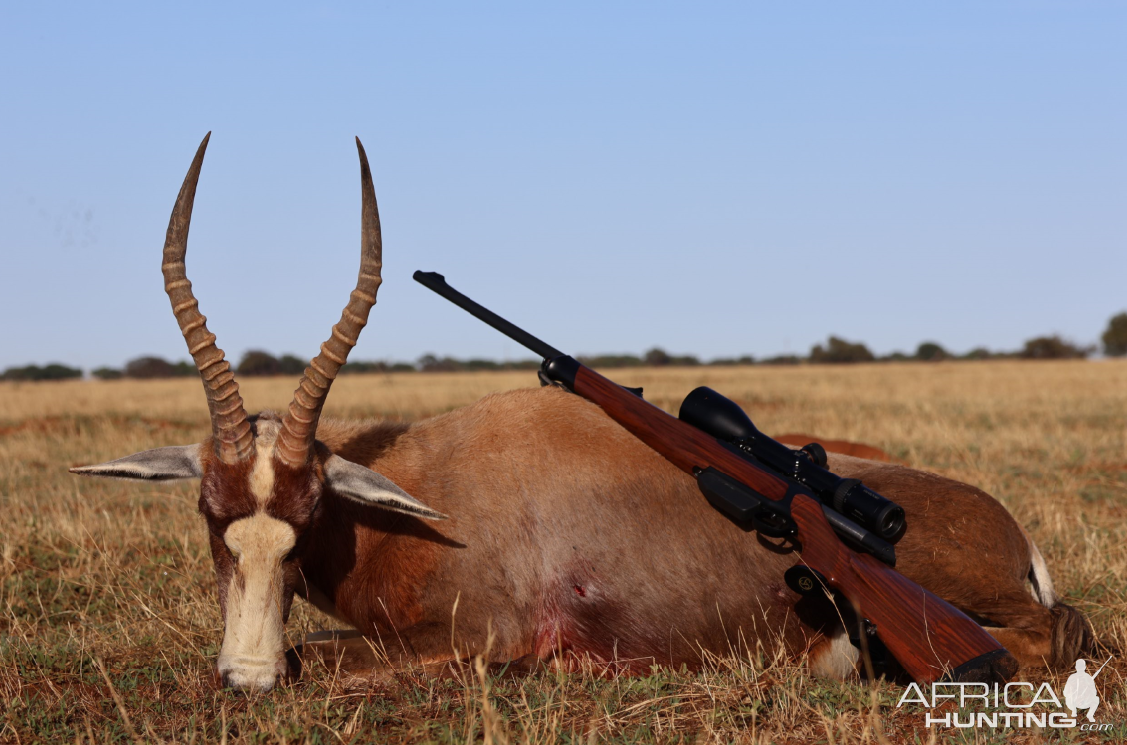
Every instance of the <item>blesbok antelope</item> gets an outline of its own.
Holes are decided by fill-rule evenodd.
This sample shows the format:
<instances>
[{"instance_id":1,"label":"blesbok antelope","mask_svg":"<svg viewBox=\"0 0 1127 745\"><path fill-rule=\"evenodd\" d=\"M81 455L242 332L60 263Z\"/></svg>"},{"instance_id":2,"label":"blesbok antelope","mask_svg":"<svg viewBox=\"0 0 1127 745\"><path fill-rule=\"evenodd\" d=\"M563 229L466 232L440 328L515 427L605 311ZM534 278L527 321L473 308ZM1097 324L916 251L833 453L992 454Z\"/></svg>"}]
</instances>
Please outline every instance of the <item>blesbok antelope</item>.
<instances>
[{"instance_id":1,"label":"blesbok antelope","mask_svg":"<svg viewBox=\"0 0 1127 745\"><path fill-rule=\"evenodd\" d=\"M369 166L358 139L362 192L361 266L356 288L331 335L308 367L286 414L247 415L233 373L201 316L183 265L195 191L207 143L205 136L183 183L169 223L161 268L172 308L204 384L213 434L202 443L141 452L109 463L72 469L73 473L134 479L200 479L199 508L207 524L225 630L216 672L227 686L266 690L287 673L285 627L294 592L383 645L382 663L363 644L327 643L360 678L403 662L440 665L483 650L490 635L492 661L573 663L585 659L619 669L644 670L654 663L699 666L703 652L723 653L755 640L798 654L808 651L812 669L827 675L851 674L858 660L831 605L800 598L785 586L782 573L795 561L784 546L738 528L706 504L693 479L638 441L591 403L553 387L490 395L467 407L413 424L321 420L328 391L368 318L381 282L382 240ZM858 478L904 506L910 528L897 547L899 571L982 622L1025 665L1070 664L1091 638L1079 612L1057 601L1042 555L1001 505L977 488L904 467L831 454L830 467L841 475Z\"/></svg>"}]
</instances>

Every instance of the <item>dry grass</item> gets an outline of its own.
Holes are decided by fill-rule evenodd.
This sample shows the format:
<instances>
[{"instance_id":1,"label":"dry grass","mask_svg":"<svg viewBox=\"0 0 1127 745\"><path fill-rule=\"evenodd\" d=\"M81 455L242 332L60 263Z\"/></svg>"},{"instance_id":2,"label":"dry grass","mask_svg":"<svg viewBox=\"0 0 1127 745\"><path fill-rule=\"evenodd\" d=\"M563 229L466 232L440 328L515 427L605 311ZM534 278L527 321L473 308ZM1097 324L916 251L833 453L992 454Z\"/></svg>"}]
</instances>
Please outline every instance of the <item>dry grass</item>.
<instances>
[{"instance_id":1,"label":"dry grass","mask_svg":"<svg viewBox=\"0 0 1127 745\"><path fill-rule=\"evenodd\" d=\"M0 385L0 695L4 708L0 742L135 740L269 742L400 740L515 742L598 741L927 742L920 711L894 708L902 688L892 685L829 684L809 678L797 661L748 654L717 659L700 675L657 669L649 678L543 674L520 678L494 677L468 668L461 680L429 680L408 669L398 690L361 696L343 693L330 670L314 670L297 684L254 699L215 689L207 679L222 633L209 559L191 485L166 486L80 480L65 473L69 465L101 461L149 447L193 441L207 433L206 409L196 380ZM808 432L878 445L912 464L981 486L1002 500L1041 546L1061 593L1091 617L1104 644L1127 651L1127 363L986 363L616 371L620 383L645 386L647 398L672 411L694 385L707 384L738 400L766 432ZM461 406L490 391L535 384L532 373L383 375L343 378L334 389L327 409L337 416L414 418ZM1099 680L1104 700L1098 719L1118 725L1108 741L1127 738L1123 656L1119 654ZM295 380L249 380L243 386L249 409L281 408L288 402ZM330 623L301 603L289 626L292 639ZM955 741L1004 741L982 729ZM1041 735L1026 731L1017 739L1036 742ZM1063 741L1082 741L1074 730Z\"/></svg>"}]
</instances>

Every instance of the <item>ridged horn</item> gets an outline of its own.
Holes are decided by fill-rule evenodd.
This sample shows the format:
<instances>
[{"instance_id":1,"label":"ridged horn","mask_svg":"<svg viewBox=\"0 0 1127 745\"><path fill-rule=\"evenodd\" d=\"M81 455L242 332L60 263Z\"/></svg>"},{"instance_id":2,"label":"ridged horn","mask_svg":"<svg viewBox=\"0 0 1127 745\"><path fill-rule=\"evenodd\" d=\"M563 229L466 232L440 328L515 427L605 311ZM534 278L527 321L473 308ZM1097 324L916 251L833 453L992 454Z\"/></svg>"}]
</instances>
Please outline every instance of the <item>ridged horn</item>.
<instances>
[{"instance_id":1,"label":"ridged horn","mask_svg":"<svg viewBox=\"0 0 1127 745\"><path fill-rule=\"evenodd\" d=\"M210 136L210 131L200 144L177 198L169 223L163 253L162 272L174 314L202 380L209 409L216 453L222 462L232 464L248 458L254 449L253 436L237 383L222 350L215 345L216 337L207 330L205 317L199 312L197 300L192 291L192 283L186 278L185 255L197 183Z\"/></svg>"},{"instance_id":2,"label":"ridged horn","mask_svg":"<svg viewBox=\"0 0 1127 745\"><path fill-rule=\"evenodd\" d=\"M321 345L319 354L312 360L295 392L287 414L283 418L275 453L281 461L294 468L304 465L312 452L319 418L330 388L367 322L370 310L374 306L378 289L382 281L382 238L377 204L367 157L358 137L356 141L361 167L362 204L361 261L357 284L328 340Z\"/></svg>"}]
</instances>

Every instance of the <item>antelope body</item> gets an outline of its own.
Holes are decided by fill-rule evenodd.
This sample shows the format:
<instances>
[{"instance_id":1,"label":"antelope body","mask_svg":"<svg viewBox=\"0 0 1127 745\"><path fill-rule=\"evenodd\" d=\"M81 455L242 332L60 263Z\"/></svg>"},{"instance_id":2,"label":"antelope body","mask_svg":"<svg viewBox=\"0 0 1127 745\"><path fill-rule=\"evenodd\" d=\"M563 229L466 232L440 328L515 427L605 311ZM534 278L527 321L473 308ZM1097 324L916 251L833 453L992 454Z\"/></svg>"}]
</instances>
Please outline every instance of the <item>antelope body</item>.
<instances>
[{"instance_id":1,"label":"antelope body","mask_svg":"<svg viewBox=\"0 0 1127 745\"><path fill-rule=\"evenodd\" d=\"M176 202L166 240L163 271L173 310L203 379L212 419L213 437L196 445L147 451L108 463L71 470L80 474L145 479L200 478L200 508L208 527L225 629L216 671L226 685L267 690L288 673L284 626L295 592L381 645L385 654L378 660L367 643L324 643L361 681L404 661L435 666L487 650L494 661L573 663L585 659L619 669L644 670L654 663L699 666L703 652L722 654L742 645L781 645L791 653L809 652L814 670L838 677L852 672L858 660L831 605L795 595L781 579L796 558L786 545L739 528L708 506L693 479L637 440L588 401L555 388L497 393L459 410L413 424L320 420L324 400L369 314L380 282L382 243L371 175L359 140L363 199L361 268L358 285L332 335L308 368L287 413L247 416L228 364L199 312L183 267L192 202L208 138L204 138ZM904 507L909 528L897 547L899 572L981 621L1025 665L1070 664L1091 639L1087 623L1073 608L1058 603L1041 554L999 502L973 487L905 467L831 454L829 468L845 477L859 478Z\"/></svg>"}]
</instances>

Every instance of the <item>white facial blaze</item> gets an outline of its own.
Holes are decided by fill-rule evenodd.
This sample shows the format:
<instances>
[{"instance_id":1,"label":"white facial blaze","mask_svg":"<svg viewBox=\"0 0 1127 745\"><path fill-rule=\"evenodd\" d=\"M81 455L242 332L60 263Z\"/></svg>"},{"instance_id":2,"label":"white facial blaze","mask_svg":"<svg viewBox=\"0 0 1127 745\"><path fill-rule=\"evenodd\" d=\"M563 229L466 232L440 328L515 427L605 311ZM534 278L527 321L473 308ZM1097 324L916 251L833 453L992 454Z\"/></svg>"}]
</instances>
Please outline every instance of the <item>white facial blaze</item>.
<instances>
[{"instance_id":1,"label":"white facial blaze","mask_svg":"<svg viewBox=\"0 0 1127 745\"><path fill-rule=\"evenodd\" d=\"M227 528L224 539L237 561L227 590L225 632L217 667L229 684L238 688L266 690L273 686L277 678L285 673L285 645L283 611L283 559L295 544L296 534L287 523L260 512L250 517L235 521Z\"/></svg>"},{"instance_id":2,"label":"white facial blaze","mask_svg":"<svg viewBox=\"0 0 1127 745\"><path fill-rule=\"evenodd\" d=\"M251 474L249 486L252 494L260 507L264 507L272 496L275 480L273 457L273 452L280 426L278 422L270 420L264 420L257 423L257 434L255 442L257 452L254 468Z\"/></svg>"}]
</instances>

